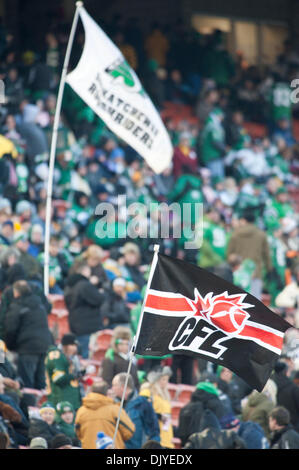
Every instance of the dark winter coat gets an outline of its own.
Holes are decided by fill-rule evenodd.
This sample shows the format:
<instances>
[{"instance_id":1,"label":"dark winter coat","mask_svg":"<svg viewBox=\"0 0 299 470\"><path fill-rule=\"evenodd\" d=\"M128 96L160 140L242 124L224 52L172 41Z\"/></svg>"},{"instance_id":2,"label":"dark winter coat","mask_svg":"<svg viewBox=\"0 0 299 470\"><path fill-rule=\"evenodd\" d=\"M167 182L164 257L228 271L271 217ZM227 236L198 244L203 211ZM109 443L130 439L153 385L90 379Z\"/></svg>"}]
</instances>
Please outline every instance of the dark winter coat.
<instances>
[{"instance_id":1,"label":"dark winter coat","mask_svg":"<svg viewBox=\"0 0 299 470\"><path fill-rule=\"evenodd\" d=\"M32 418L30 421L29 431L28 432L28 436L30 440L36 437L40 437L44 438L47 442L49 447L51 441L57 434L61 434L61 431L54 422L51 426L47 423L41 419Z\"/></svg>"},{"instance_id":2,"label":"dark winter coat","mask_svg":"<svg viewBox=\"0 0 299 470\"><path fill-rule=\"evenodd\" d=\"M101 375L104 381L106 381L111 387L113 377L119 373L127 372L129 363L129 359L126 359L119 354L110 349L109 348L102 363L102 373ZM139 382L137 372L137 367L134 361L131 365L131 369L130 373L134 380L135 387L139 390Z\"/></svg>"},{"instance_id":3,"label":"dark winter coat","mask_svg":"<svg viewBox=\"0 0 299 470\"><path fill-rule=\"evenodd\" d=\"M203 413L203 414L199 424L199 432L191 434L184 447L184 449L242 449L246 448L244 441L237 435L237 433L231 430L222 430L218 420L214 413L207 409Z\"/></svg>"},{"instance_id":4,"label":"dark winter coat","mask_svg":"<svg viewBox=\"0 0 299 470\"><path fill-rule=\"evenodd\" d=\"M102 329L102 325L100 309L105 297L99 291L87 278L80 274L73 274L68 278L64 293L65 302L69 313L69 323L70 329L75 335L79 336L93 333Z\"/></svg>"},{"instance_id":5,"label":"dark winter coat","mask_svg":"<svg viewBox=\"0 0 299 470\"><path fill-rule=\"evenodd\" d=\"M299 449L299 433L294 430L291 425L289 425L278 431L275 431L271 437L270 444L270 448L273 449Z\"/></svg>"},{"instance_id":6,"label":"dark winter coat","mask_svg":"<svg viewBox=\"0 0 299 470\"><path fill-rule=\"evenodd\" d=\"M125 300L114 292L110 292L107 296L106 300L102 303L101 312L102 318L106 318L109 320L109 324L105 325L107 329L112 325L128 324L130 321L130 310L127 306Z\"/></svg>"},{"instance_id":7,"label":"dark winter coat","mask_svg":"<svg viewBox=\"0 0 299 470\"><path fill-rule=\"evenodd\" d=\"M291 424L294 426L295 430L299 432L299 387L293 383L291 379L282 372L278 373L274 373L272 377L277 386L277 405L285 407L289 411Z\"/></svg>"},{"instance_id":8,"label":"dark winter coat","mask_svg":"<svg viewBox=\"0 0 299 470\"><path fill-rule=\"evenodd\" d=\"M11 302L6 314L5 321L5 329L4 338L7 348L20 354L45 354L52 343L52 337L48 326L47 313L45 308L39 296L33 293L29 293L18 298Z\"/></svg>"},{"instance_id":9,"label":"dark winter coat","mask_svg":"<svg viewBox=\"0 0 299 470\"><path fill-rule=\"evenodd\" d=\"M191 396L190 402L181 409L179 417L179 423L176 435L181 439L183 447L184 446L189 436L194 433L199 432L199 428L201 419L205 410L209 410L219 419L226 414L226 409L225 407L217 395L204 391L206 390L196 389Z\"/></svg>"}]
</instances>

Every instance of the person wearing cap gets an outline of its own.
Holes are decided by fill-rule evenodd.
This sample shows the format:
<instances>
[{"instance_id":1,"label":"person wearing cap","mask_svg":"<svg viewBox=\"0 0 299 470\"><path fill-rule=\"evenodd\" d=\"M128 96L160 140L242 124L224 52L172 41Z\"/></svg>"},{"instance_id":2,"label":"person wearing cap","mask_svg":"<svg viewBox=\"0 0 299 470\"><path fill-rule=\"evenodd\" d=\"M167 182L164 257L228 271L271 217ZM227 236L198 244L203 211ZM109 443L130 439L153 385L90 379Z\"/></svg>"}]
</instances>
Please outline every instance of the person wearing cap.
<instances>
[{"instance_id":1,"label":"person wearing cap","mask_svg":"<svg viewBox=\"0 0 299 470\"><path fill-rule=\"evenodd\" d=\"M51 448L49 449L71 449L73 448L73 444L71 438L68 436L62 433L58 434L51 439L49 447Z\"/></svg>"},{"instance_id":2,"label":"person wearing cap","mask_svg":"<svg viewBox=\"0 0 299 470\"><path fill-rule=\"evenodd\" d=\"M29 447L31 449L48 449L48 444L46 440L44 438L40 437L36 437L36 438L31 439Z\"/></svg>"},{"instance_id":3,"label":"person wearing cap","mask_svg":"<svg viewBox=\"0 0 299 470\"><path fill-rule=\"evenodd\" d=\"M78 352L78 344L75 335L71 334L67 334L62 337L61 343L59 346L55 345L51 346L48 351L45 362L47 383L49 390L49 397L55 407L59 402L66 401L70 402L74 409L77 410L81 403L81 396L79 384L80 372L75 366L75 359Z\"/></svg>"},{"instance_id":4,"label":"person wearing cap","mask_svg":"<svg viewBox=\"0 0 299 470\"><path fill-rule=\"evenodd\" d=\"M98 449L113 449L113 439L102 432L100 432L97 434L96 447Z\"/></svg>"},{"instance_id":5,"label":"person wearing cap","mask_svg":"<svg viewBox=\"0 0 299 470\"><path fill-rule=\"evenodd\" d=\"M174 446L173 441L174 433L171 418L171 398L168 389L169 378L172 376L172 370L167 366L166 366L151 370L148 374L146 382L141 385L140 390L140 395L144 397L151 398L154 410L157 415L160 429L160 442L163 447L172 449Z\"/></svg>"},{"instance_id":6,"label":"person wearing cap","mask_svg":"<svg viewBox=\"0 0 299 470\"><path fill-rule=\"evenodd\" d=\"M42 281L42 269L40 264L35 257L28 253L30 245L29 238L29 233L22 231L20 231L15 234L13 241L13 245L19 250L20 256L19 261L22 265L25 271L27 279L35 280L42 287L41 279Z\"/></svg>"},{"instance_id":7,"label":"person wearing cap","mask_svg":"<svg viewBox=\"0 0 299 470\"><path fill-rule=\"evenodd\" d=\"M55 422L55 407L49 402L44 402L39 410L39 417L31 417L30 422L28 433L28 438L32 440L34 438L44 438L46 441L49 448L50 444L53 437L60 433L60 432Z\"/></svg>"},{"instance_id":8,"label":"person wearing cap","mask_svg":"<svg viewBox=\"0 0 299 470\"><path fill-rule=\"evenodd\" d=\"M71 403L67 401L61 401L56 406L56 421L58 429L64 434L70 438L71 438L73 445L80 447L80 442L76 436L74 420L75 420L75 411Z\"/></svg>"},{"instance_id":9,"label":"person wearing cap","mask_svg":"<svg viewBox=\"0 0 299 470\"><path fill-rule=\"evenodd\" d=\"M126 298L127 294L126 287L126 282L124 278L118 277L112 281L112 289L107 294L106 299L103 303L100 310L101 311L103 326L109 329L113 329L118 326L122 326L129 327L130 323L130 310L127 305Z\"/></svg>"}]
</instances>

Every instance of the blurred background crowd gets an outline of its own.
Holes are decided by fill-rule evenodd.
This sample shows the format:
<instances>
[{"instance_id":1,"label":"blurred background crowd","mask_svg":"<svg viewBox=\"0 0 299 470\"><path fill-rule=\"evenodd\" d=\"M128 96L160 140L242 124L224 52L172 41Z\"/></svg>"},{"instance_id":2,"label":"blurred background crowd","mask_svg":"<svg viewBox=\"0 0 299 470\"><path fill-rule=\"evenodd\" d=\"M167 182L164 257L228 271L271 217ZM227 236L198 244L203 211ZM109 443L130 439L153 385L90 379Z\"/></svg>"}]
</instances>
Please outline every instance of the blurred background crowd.
<instances>
[{"instance_id":1,"label":"blurred background crowd","mask_svg":"<svg viewBox=\"0 0 299 470\"><path fill-rule=\"evenodd\" d=\"M54 179L50 249L50 294L47 299L43 293L44 242L49 153L57 93L69 30L61 28L45 31L44 42L29 50L16 47L13 34L2 24L0 28L0 76L5 86L5 102L0 105L0 337L4 362L0 364L0 406L1 446L16 448L30 445L39 447L68 446L91 448L112 445L113 429L107 425L109 415L116 421L132 339L136 333L154 244L159 243L161 252L196 264L250 292L293 325L286 335L282 357L263 393L254 392L228 370L215 367L209 362L179 355L160 358L136 356L128 386L124 420L117 437L117 448L140 448L147 439L164 447L208 448L212 443L200 433L208 428L222 448L269 448L275 446L299 446L299 397L298 384L299 316L298 198L299 110L291 84L299 75L299 55L289 39L285 41L283 52L263 71L247 63L241 53L232 58L226 47L223 33L218 29L204 36L179 22L167 27L154 23L146 34L134 19L127 21L117 14L111 22L101 25L135 71L161 115L174 146L172 165L158 176L132 148L112 134L99 117L66 85L59 126ZM173 227L180 223L182 236L178 239L171 230L168 238L146 236L151 223L159 232L164 213L139 210L134 239L125 236L128 223L123 209L132 202L141 202L146 208L151 203L203 203L202 235L193 249L185 250L184 243L192 238L198 220L191 214L171 215ZM115 205L115 217L108 219L106 237L98 237L96 208L102 201ZM79 28L71 57L71 70L78 63L84 43L84 35ZM98 424L92 431L89 421L93 412L98 413ZM71 413L65 422L60 416Z\"/></svg>"}]
</instances>

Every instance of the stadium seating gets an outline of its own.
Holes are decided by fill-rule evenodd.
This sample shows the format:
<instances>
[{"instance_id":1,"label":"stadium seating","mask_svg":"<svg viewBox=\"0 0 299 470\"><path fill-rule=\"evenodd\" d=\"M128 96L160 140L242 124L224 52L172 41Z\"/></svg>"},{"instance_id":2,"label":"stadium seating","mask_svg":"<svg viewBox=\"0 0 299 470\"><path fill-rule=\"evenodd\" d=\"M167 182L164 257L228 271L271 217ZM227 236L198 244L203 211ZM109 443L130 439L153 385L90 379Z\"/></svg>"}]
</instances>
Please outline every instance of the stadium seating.
<instances>
[{"instance_id":1,"label":"stadium seating","mask_svg":"<svg viewBox=\"0 0 299 470\"><path fill-rule=\"evenodd\" d=\"M110 346L113 333L113 330L107 329L98 332L96 336L92 341L90 345L90 355L93 360L100 361L100 363L103 359L107 350Z\"/></svg>"},{"instance_id":2,"label":"stadium seating","mask_svg":"<svg viewBox=\"0 0 299 470\"><path fill-rule=\"evenodd\" d=\"M173 438L172 441L173 445L174 443L175 449L181 449L181 440L178 438Z\"/></svg>"},{"instance_id":3,"label":"stadium seating","mask_svg":"<svg viewBox=\"0 0 299 470\"><path fill-rule=\"evenodd\" d=\"M53 335L56 342L59 342L64 334L70 333L68 318L68 311L66 307L63 295L50 294L48 297L49 300L52 304L52 308L51 312L48 316L48 321L49 327Z\"/></svg>"}]
</instances>

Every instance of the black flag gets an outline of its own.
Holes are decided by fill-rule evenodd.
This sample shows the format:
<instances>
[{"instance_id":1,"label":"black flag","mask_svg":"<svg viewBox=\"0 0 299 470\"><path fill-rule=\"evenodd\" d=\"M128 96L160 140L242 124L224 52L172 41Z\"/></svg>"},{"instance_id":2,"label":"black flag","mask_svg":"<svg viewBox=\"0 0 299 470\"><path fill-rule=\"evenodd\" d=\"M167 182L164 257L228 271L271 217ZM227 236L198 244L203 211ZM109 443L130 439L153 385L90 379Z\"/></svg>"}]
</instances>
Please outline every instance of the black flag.
<instances>
[{"instance_id":1,"label":"black flag","mask_svg":"<svg viewBox=\"0 0 299 470\"><path fill-rule=\"evenodd\" d=\"M136 340L135 353L141 355L163 356L167 354L183 354L200 357L228 368L255 389L261 391L266 383L281 352L285 331L292 326L257 299L240 288L197 266L165 255L157 254L156 260L152 267L153 272L148 284L143 313Z\"/></svg>"}]
</instances>

